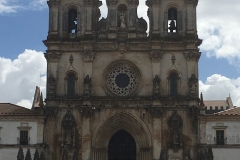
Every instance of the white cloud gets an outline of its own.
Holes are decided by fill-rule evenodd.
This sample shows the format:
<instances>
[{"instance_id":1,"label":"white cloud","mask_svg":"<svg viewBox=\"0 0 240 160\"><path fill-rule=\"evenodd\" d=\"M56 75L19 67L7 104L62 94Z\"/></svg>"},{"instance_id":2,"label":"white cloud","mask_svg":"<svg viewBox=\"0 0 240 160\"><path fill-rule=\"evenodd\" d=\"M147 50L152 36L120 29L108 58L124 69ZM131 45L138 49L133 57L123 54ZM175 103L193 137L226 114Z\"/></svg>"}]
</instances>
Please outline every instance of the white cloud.
<instances>
[{"instance_id":1,"label":"white cloud","mask_svg":"<svg viewBox=\"0 0 240 160\"><path fill-rule=\"evenodd\" d=\"M17 9L22 8L20 6L13 4L9 3L9 0L0 0L0 14L3 13L9 13L16 12Z\"/></svg>"},{"instance_id":2,"label":"white cloud","mask_svg":"<svg viewBox=\"0 0 240 160\"><path fill-rule=\"evenodd\" d=\"M216 0L200 0L197 9L198 13L198 25L199 37L203 39L203 43L201 46L201 50L207 52L207 56L214 56L217 58L226 58L229 62L229 63L240 67L239 62L240 64L240 46L238 43L240 40L240 23L239 19L240 11L239 7L240 5L240 0L233 0L229 3L228 1L224 0L218 0L216 3Z\"/></svg>"},{"instance_id":3,"label":"white cloud","mask_svg":"<svg viewBox=\"0 0 240 160\"><path fill-rule=\"evenodd\" d=\"M222 100L226 99L229 95L230 94L234 105L236 106L240 106L240 77L236 79L230 79L224 76L217 74L215 74L207 78L206 82L199 81L199 85L200 91L201 93L202 91L204 100Z\"/></svg>"},{"instance_id":4,"label":"white cloud","mask_svg":"<svg viewBox=\"0 0 240 160\"><path fill-rule=\"evenodd\" d=\"M27 1L23 0L0 0L0 14L7 13L11 13L19 11L20 9L23 10L38 10L44 8L48 7L47 6L47 0L31 0Z\"/></svg>"},{"instance_id":5,"label":"white cloud","mask_svg":"<svg viewBox=\"0 0 240 160\"><path fill-rule=\"evenodd\" d=\"M46 61L44 57L42 52L38 52L34 50L28 50L26 49L23 53L19 55L17 59L13 60L7 59L0 56L0 102L8 102L18 104L24 104L24 107L32 107L28 105L32 102L35 91L36 86L40 86L45 98L46 86ZM42 75L40 79L40 74Z\"/></svg>"}]
</instances>

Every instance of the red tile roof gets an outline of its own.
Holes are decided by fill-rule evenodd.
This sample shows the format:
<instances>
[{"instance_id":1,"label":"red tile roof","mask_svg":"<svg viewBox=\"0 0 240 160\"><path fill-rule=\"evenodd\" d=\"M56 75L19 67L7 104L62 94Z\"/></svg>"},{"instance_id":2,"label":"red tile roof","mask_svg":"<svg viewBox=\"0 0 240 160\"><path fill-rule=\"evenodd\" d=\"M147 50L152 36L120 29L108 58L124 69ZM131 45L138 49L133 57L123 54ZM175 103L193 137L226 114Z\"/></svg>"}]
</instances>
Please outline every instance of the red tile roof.
<instances>
[{"instance_id":1,"label":"red tile roof","mask_svg":"<svg viewBox=\"0 0 240 160\"><path fill-rule=\"evenodd\" d=\"M33 111L29 109L13 104L9 103L0 103L0 116L3 115L35 115L37 114Z\"/></svg>"},{"instance_id":2,"label":"red tile roof","mask_svg":"<svg viewBox=\"0 0 240 160\"><path fill-rule=\"evenodd\" d=\"M240 107L235 107L237 108L234 108L223 111L213 114L215 115L240 115Z\"/></svg>"}]
</instances>

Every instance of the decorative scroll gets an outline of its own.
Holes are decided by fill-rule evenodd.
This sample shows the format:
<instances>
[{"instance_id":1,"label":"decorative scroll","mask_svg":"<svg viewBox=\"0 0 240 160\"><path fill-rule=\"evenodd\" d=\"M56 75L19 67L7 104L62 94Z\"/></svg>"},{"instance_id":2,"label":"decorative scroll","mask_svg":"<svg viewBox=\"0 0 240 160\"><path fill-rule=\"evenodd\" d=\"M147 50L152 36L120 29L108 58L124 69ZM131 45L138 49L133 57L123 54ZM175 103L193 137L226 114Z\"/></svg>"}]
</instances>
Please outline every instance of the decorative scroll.
<instances>
[{"instance_id":1,"label":"decorative scroll","mask_svg":"<svg viewBox=\"0 0 240 160\"><path fill-rule=\"evenodd\" d=\"M150 59L154 62L158 62L162 59L164 52L159 50L151 50L153 51L149 52Z\"/></svg>"},{"instance_id":2,"label":"decorative scroll","mask_svg":"<svg viewBox=\"0 0 240 160\"><path fill-rule=\"evenodd\" d=\"M92 50L87 50L82 53L82 57L84 61L84 62L89 63L91 63L95 57L96 53L91 51Z\"/></svg>"},{"instance_id":3,"label":"decorative scroll","mask_svg":"<svg viewBox=\"0 0 240 160\"><path fill-rule=\"evenodd\" d=\"M61 56L61 53L58 53L55 52L51 53L45 53L44 55L47 61L58 61Z\"/></svg>"}]
</instances>

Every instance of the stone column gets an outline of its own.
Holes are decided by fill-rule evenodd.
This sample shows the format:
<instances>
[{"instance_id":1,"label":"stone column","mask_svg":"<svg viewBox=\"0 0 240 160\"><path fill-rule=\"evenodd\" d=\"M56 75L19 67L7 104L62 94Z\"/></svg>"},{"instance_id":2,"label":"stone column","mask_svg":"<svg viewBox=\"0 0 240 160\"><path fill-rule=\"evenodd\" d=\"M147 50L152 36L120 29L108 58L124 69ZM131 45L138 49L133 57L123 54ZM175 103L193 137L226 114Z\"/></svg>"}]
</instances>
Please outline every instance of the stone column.
<instances>
[{"instance_id":1,"label":"stone column","mask_svg":"<svg viewBox=\"0 0 240 160\"><path fill-rule=\"evenodd\" d=\"M58 1L48 1L49 11L49 31L51 35L52 33L50 32L54 32L53 33L58 31L58 10L60 2Z\"/></svg>"}]
</instances>

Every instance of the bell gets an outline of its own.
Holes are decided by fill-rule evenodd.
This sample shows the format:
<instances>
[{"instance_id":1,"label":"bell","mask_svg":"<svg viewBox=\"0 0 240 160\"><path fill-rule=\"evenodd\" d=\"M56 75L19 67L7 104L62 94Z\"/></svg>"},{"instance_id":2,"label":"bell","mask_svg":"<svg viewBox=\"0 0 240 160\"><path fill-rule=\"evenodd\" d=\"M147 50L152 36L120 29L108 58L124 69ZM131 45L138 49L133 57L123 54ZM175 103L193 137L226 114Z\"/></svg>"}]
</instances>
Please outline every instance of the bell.
<instances>
[{"instance_id":1,"label":"bell","mask_svg":"<svg viewBox=\"0 0 240 160\"><path fill-rule=\"evenodd\" d=\"M170 24L168 25L170 25L169 29L171 33L175 30L176 30L176 26L174 20L171 20Z\"/></svg>"}]
</instances>

